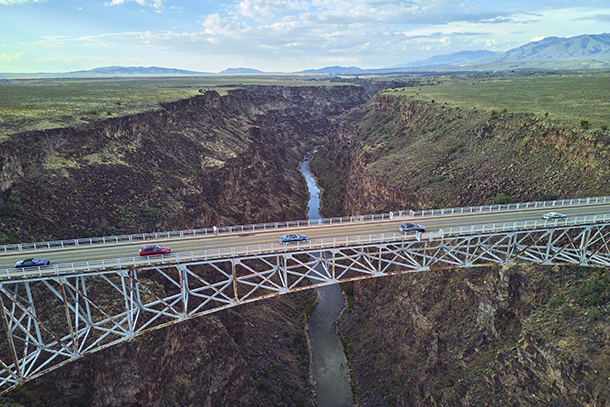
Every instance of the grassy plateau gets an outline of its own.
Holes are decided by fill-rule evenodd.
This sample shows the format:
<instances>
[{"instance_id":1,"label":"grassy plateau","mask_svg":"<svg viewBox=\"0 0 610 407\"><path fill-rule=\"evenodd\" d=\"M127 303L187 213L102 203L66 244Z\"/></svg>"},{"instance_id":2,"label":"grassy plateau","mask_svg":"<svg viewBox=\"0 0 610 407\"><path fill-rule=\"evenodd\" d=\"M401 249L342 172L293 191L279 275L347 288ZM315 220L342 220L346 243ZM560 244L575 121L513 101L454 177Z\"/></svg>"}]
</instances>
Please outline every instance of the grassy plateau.
<instances>
[{"instance_id":1,"label":"grassy plateau","mask_svg":"<svg viewBox=\"0 0 610 407\"><path fill-rule=\"evenodd\" d=\"M0 140L8 135L27 131L80 126L90 122L107 118L125 116L160 109L163 103L189 98L212 89L223 95L228 89L246 85L293 86L311 86L316 76L281 76L277 75L241 76L158 77L91 79L16 79L0 81Z\"/></svg>"},{"instance_id":2,"label":"grassy plateau","mask_svg":"<svg viewBox=\"0 0 610 407\"><path fill-rule=\"evenodd\" d=\"M324 80L329 77L314 75L234 75L229 76L157 77L90 79L61 78L53 79L7 79L0 82L0 140L8 135L28 131L67 127L76 127L98 120L160 109L162 103L189 98L213 89L221 94L232 88L249 85L288 86L308 86L340 84ZM607 94L610 87L610 72L580 71L565 71L561 73L526 74L510 72L503 73L443 74L428 76L408 77L414 86L385 89L383 93L406 96L413 100L433 101L454 107L527 113L546 116L551 119L568 122L571 126L581 126L583 122L594 128L607 128L610 123L610 99ZM351 78L344 78L343 84L352 82ZM372 81L389 79L382 77L376 77Z\"/></svg>"},{"instance_id":3,"label":"grassy plateau","mask_svg":"<svg viewBox=\"0 0 610 407\"><path fill-rule=\"evenodd\" d=\"M551 119L567 122L571 125L581 125L582 120L588 122L591 127L610 126L610 99L607 94L610 87L610 72L589 73L544 74L527 76L491 76L487 79L482 74L474 75L437 76L420 86L389 89L383 91L388 94L405 95L415 100L435 101L437 103L463 108L475 108L481 110L506 110L513 113L528 113L547 116Z\"/></svg>"}]
</instances>

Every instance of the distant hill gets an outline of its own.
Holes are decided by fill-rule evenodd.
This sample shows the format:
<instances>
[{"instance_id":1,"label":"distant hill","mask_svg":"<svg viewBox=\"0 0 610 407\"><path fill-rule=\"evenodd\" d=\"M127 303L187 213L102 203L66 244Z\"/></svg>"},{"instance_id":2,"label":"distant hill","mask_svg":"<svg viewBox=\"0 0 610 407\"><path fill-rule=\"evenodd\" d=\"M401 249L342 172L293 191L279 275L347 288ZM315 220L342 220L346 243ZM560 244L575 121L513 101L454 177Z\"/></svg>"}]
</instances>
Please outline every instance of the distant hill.
<instances>
[{"instance_id":1,"label":"distant hill","mask_svg":"<svg viewBox=\"0 0 610 407\"><path fill-rule=\"evenodd\" d=\"M386 74L409 71L421 72L422 69L435 71L444 70L452 71L459 70L494 70L517 69L521 70L536 69L600 69L607 68L610 63L610 34L600 34L598 35L585 35L563 38L551 37L524 45L504 52L497 53L485 50L471 51L463 51L440 55L387 68L371 69L363 69L356 67L347 67L333 66L296 72L308 74L351 75L379 73Z\"/></svg>"},{"instance_id":2,"label":"distant hill","mask_svg":"<svg viewBox=\"0 0 610 407\"><path fill-rule=\"evenodd\" d=\"M328 74L332 75L349 74L355 74L367 72L360 68L354 66L350 67L330 66L331 67L326 67L318 69L313 69L296 72L302 74Z\"/></svg>"},{"instance_id":3,"label":"distant hill","mask_svg":"<svg viewBox=\"0 0 610 407\"><path fill-rule=\"evenodd\" d=\"M564 69L608 69L610 65L610 33L594 35L583 35L571 37L549 37L539 41L531 42L504 52L495 53L487 50L463 51L438 55L425 59L385 68L365 69L354 66L347 67L331 66L294 72L294 74L312 74L345 75L407 73L451 71L524 70ZM111 66L88 70L49 74L45 73L27 74L28 77L64 77L147 76L212 75L212 73L160 67L133 67ZM223 75L240 74L244 75L266 73L257 69L240 67L226 69L218 73ZM24 74L0 73L0 78L12 78L25 76Z\"/></svg>"},{"instance_id":4,"label":"distant hill","mask_svg":"<svg viewBox=\"0 0 610 407\"><path fill-rule=\"evenodd\" d=\"M482 59L480 58L490 57L496 54L495 52L484 50L480 50L476 51L462 51L439 55L423 60L414 61L406 64L391 67L387 69L398 68L406 68L427 67L448 65L468 63L474 61Z\"/></svg>"},{"instance_id":5,"label":"distant hill","mask_svg":"<svg viewBox=\"0 0 610 407\"><path fill-rule=\"evenodd\" d=\"M218 73L223 74L250 74L263 73L265 72L256 69L240 67L238 68L228 68Z\"/></svg>"},{"instance_id":6,"label":"distant hill","mask_svg":"<svg viewBox=\"0 0 610 407\"><path fill-rule=\"evenodd\" d=\"M148 75L152 76L165 75L200 75L205 73L200 72L170 68L154 67L132 67L112 66L110 67L104 67L81 71L73 71L69 73L77 75L82 74L95 74L106 75L123 76L127 75L132 76L143 76Z\"/></svg>"},{"instance_id":7,"label":"distant hill","mask_svg":"<svg viewBox=\"0 0 610 407\"><path fill-rule=\"evenodd\" d=\"M564 38L554 37L549 37L539 41L529 43L519 47L487 57L481 59L476 62L480 63L505 62L539 61L546 60L560 61L571 60L589 60L593 59L603 61L610 61L610 34L601 34L597 35L584 35Z\"/></svg>"},{"instance_id":8,"label":"distant hill","mask_svg":"<svg viewBox=\"0 0 610 407\"><path fill-rule=\"evenodd\" d=\"M539 41L528 43L519 47L503 52L496 53L489 51L464 51L441 55L384 69L386 71L405 69L422 70L420 69L451 68L483 70L488 69L553 69L596 68L605 68L610 62L610 34L600 34L598 35L584 35L572 37L550 37Z\"/></svg>"}]
</instances>

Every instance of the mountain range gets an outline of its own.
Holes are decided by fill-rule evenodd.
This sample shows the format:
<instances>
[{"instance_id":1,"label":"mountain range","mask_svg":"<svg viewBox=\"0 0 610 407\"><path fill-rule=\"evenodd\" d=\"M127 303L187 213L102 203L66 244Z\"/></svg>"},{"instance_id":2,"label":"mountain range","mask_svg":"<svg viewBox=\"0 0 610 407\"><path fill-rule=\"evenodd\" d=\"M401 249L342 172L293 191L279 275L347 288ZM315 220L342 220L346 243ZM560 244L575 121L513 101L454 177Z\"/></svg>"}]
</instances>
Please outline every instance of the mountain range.
<instances>
[{"instance_id":1,"label":"mountain range","mask_svg":"<svg viewBox=\"0 0 610 407\"><path fill-rule=\"evenodd\" d=\"M265 72L256 69L240 67L238 68L228 68L218 73L221 74L256 74L263 73Z\"/></svg>"},{"instance_id":2,"label":"mountain range","mask_svg":"<svg viewBox=\"0 0 610 407\"><path fill-rule=\"evenodd\" d=\"M462 51L439 55L423 60L413 61L409 63L395 66L388 68L389 69L412 68L429 67L450 65L467 63L495 55L495 52L483 50L477 51Z\"/></svg>"},{"instance_id":3,"label":"mountain range","mask_svg":"<svg viewBox=\"0 0 610 407\"><path fill-rule=\"evenodd\" d=\"M102 75L125 76L133 75L136 76L144 76L148 75L152 76L165 75L200 75L205 73L203 72L192 71L172 68L152 67L133 67L111 66L109 67L103 67L80 71L73 71L69 73L76 75L85 74L98 74Z\"/></svg>"},{"instance_id":4,"label":"mountain range","mask_svg":"<svg viewBox=\"0 0 610 407\"><path fill-rule=\"evenodd\" d=\"M610 33L595 35L584 35L566 38L550 37L503 52L496 53L484 50L472 51L464 51L434 56L428 59L415 61L400 65L384 68L363 70L356 67L328 67L316 70L303 71L298 73L317 73L340 74L345 75L363 73L388 73L394 71L432 69L468 70L511 69L562 68L587 67L610 68Z\"/></svg>"},{"instance_id":5,"label":"mountain range","mask_svg":"<svg viewBox=\"0 0 610 407\"><path fill-rule=\"evenodd\" d=\"M549 37L503 52L495 52L484 50L454 52L390 67L374 69L364 69L353 66L348 67L332 66L295 72L297 74L318 74L335 75L386 74L396 72L430 70L464 71L505 70L552 69L595 68L610 69L610 33L594 35L583 35L571 37ZM82 71L74 71L67 74L69 76L155 76L206 75L211 73L160 67L133 67L111 66ZM218 74L262 74L266 72L246 67L226 69ZM0 77L8 78L17 74L0 74Z\"/></svg>"},{"instance_id":6,"label":"mountain range","mask_svg":"<svg viewBox=\"0 0 610 407\"><path fill-rule=\"evenodd\" d=\"M566 38L552 37L545 38L539 41L529 43L513 49L476 60L475 62L483 63L500 62L534 61L549 60L586 60L593 59L610 62L610 33L595 35L584 35Z\"/></svg>"}]
</instances>

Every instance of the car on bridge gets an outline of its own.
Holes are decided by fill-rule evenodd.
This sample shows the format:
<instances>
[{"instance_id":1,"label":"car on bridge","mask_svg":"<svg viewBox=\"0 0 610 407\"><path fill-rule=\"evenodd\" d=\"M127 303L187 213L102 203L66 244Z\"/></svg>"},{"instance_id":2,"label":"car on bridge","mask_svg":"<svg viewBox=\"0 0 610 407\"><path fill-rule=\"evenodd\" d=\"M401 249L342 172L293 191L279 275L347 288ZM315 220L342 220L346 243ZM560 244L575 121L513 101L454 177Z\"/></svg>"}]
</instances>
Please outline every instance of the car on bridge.
<instances>
[{"instance_id":1,"label":"car on bridge","mask_svg":"<svg viewBox=\"0 0 610 407\"><path fill-rule=\"evenodd\" d=\"M282 236L279 240L280 243L287 243L294 242L307 241L308 237L304 235L294 234L289 234Z\"/></svg>"},{"instance_id":2,"label":"car on bridge","mask_svg":"<svg viewBox=\"0 0 610 407\"><path fill-rule=\"evenodd\" d=\"M170 254L171 252L170 248L166 247L162 247L158 245L147 245L149 246L144 246L140 249L139 254L139 256L150 256L159 255Z\"/></svg>"},{"instance_id":3,"label":"car on bridge","mask_svg":"<svg viewBox=\"0 0 610 407\"><path fill-rule=\"evenodd\" d=\"M563 219L567 218L567 216L561 213L555 212L549 212L547 213L546 213L542 216L544 220Z\"/></svg>"},{"instance_id":4,"label":"car on bridge","mask_svg":"<svg viewBox=\"0 0 610 407\"><path fill-rule=\"evenodd\" d=\"M47 259L30 258L26 258L26 259L19 261L15 264L15 268L40 267L49 266L51 262Z\"/></svg>"},{"instance_id":5,"label":"car on bridge","mask_svg":"<svg viewBox=\"0 0 610 407\"><path fill-rule=\"evenodd\" d=\"M409 233L415 233L419 232L421 233L425 232L425 228L423 225L411 223L404 223L400 225L399 230L402 233L408 234Z\"/></svg>"}]
</instances>

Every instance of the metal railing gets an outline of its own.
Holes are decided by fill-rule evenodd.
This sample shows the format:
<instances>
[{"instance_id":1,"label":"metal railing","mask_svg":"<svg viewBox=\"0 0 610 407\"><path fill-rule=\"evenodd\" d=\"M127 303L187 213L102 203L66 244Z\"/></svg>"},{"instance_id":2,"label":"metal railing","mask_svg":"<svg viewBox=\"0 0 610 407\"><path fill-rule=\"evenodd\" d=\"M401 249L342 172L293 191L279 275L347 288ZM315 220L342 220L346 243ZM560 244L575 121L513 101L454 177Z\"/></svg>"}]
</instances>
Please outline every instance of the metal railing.
<instances>
[{"instance_id":1,"label":"metal railing","mask_svg":"<svg viewBox=\"0 0 610 407\"><path fill-rule=\"evenodd\" d=\"M109 270L125 269L139 267L167 265L198 261L202 261L241 256L254 256L280 252L312 250L359 245L366 245L390 243L414 239L421 240L427 240L441 239L456 236L490 233L503 233L511 231L533 230L554 227L566 227L590 224L601 224L610 222L610 214L598 215L550 220L520 221L521 222L487 224L421 233L409 235L399 233L385 234L373 234L366 236L356 236L325 239L313 239L306 242L298 242L294 244L265 244L254 246L246 246L176 253L172 254L148 257L138 257L60 264L44 267L34 267L22 269L8 269L0 270L0 280L47 278L54 275L60 275Z\"/></svg>"},{"instance_id":2,"label":"metal railing","mask_svg":"<svg viewBox=\"0 0 610 407\"><path fill-rule=\"evenodd\" d=\"M551 201L541 201L525 203L515 203L499 205L490 205L415 211L410 210L392 211L387 213L327 218L310 220L304 220L231 226L221 226L215 231L219 234L253 232L300 227L389 220L405 216L416 217L426 217L473 213L532 209L544 207L557 207L575 205L610 203L610 197L594 197L590 198L567 199ZM148 240L210 236L215 234L214 227L206 228L164 232L156 232L126 235L72 239L65 240L4 245L0 246L0 253L19 252L29 250L39 250L96 245L101 244L112 244L136 242L144 242Z\"/></svg>"},{"instance_id":3,"label":"metal railing","mask_svg":"<svg viewBox=\"0 0 610 407\"><path fill-rule=\"evenodd\" d=\"M596 197L592 198L586 198L568 199L549 201L541 201L522 203L516 203L467 207L457 208L438 209L417 211L409 211L410 216L415 217L444 216L445 215L475 213L500 211L521 210L549 207L558 207L575 205L596 204L606 203L610 202L610 197Z\"/></svg>"}]
</instances>

